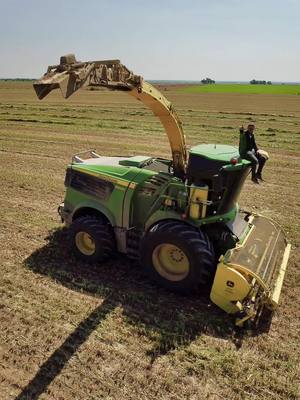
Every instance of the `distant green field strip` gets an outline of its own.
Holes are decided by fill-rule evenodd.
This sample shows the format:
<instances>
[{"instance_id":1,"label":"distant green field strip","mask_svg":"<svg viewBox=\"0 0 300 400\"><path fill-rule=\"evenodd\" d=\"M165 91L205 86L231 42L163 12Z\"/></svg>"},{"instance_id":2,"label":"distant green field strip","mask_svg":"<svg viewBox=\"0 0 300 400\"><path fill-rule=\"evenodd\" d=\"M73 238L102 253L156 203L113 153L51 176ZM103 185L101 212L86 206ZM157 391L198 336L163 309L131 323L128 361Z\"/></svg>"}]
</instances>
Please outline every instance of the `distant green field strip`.
<instances>
[{"instance_id":1,"label":"distant green field strip","mask_svg":"<svg viewBox=\"0 0 300 400\"><path fill-rule=\"evenodd\" d=\"M240 84L213 84L209 85L203 85L186 87L178 90L187 93L229 93L252 94L279 94L300 95L300 85L262 85Z\"/></svg>"}]
</instances>

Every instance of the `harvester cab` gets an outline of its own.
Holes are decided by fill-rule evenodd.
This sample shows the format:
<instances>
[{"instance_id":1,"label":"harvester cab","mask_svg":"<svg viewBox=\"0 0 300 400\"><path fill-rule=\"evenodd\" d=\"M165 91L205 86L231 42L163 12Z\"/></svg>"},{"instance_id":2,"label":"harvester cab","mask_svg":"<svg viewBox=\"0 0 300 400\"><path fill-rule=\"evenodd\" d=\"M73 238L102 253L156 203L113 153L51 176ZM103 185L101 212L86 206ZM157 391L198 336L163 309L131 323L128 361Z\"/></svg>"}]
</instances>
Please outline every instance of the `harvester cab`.
<instances>
[{"instance_id":1,"label":"harvester cab","mask_svg":"<svg viewBox=\"0 0 300 400\"><path fill-rule=\"evenodd\" d=\"M157 89L129 70L117 60L78 62L73 54L61 57L59 65L49 66L44 76L33 85L39 99L43 98L54 89L60 89L66 99L83 86L99 86L114 90L125 91L149 107L160 120L168 137L172 155L171 159L159 158L146 155L127 157L106 157L98 155L94 150L75 155L67 169L65 181L66 191L65 199L59 208L60 217L71 230L71 246L76 256L87 262L99 263L117 251L139 261L149 277L159 284L175 292L188 293L205 285L211 285L211 300L223 310L236 316L236 324L241 325L247 320L257 320L265 307L271 310L277 307L289 255L290 249L282 231L275 222L262 216L240 211L237 201L244 182L250 169L250 163L242 159L236 147L216 144L202 144L191 148L188 156L182 125L172 105Z\"/></svg>"}]
</instances>

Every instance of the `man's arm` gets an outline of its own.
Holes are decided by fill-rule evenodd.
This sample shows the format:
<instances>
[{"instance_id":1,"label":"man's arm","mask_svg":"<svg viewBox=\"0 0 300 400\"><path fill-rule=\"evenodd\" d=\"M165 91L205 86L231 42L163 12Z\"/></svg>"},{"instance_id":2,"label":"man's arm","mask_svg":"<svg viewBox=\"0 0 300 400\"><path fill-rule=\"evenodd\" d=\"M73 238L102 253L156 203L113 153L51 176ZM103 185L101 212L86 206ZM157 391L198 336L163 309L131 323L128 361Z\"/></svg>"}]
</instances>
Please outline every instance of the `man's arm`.
<instances>
[{"instance_id":1,"label":"man's arm","mask_svg":"<svg viewBox=\"0 0 300 400\"><path fill-rule=\"evenodd\" d=\"M255 137L253 134L253 147L256 153L258 150L258 148L256 144Z\"/></svg>"},{"instance_id":2,"label":"man's arm","mask_svg":"<svg viewBox=\"0 0 300 400\"><path fill-rule=\"evenodd\" d=\"M249 132L245 132L244 136L245 134L246 144L246 151L250 151L252 148L251 140Z\"/></svg>"}]
</instances>

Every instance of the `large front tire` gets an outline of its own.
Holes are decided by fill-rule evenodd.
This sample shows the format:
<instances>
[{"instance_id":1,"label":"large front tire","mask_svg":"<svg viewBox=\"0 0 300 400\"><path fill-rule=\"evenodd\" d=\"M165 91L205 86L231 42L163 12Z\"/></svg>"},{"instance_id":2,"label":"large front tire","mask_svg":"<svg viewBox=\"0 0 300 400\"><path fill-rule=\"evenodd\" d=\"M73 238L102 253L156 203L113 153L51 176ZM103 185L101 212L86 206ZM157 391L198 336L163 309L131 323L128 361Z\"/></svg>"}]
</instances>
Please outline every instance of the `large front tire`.
<instances>
[{"instance_id":1,"label":"large front tire","mask_svg":"<svg viewBox=\"0 0 300 400\"><path fill-rule=\"evenodd\" d=\"M215 272L216 264L214 249L208 237L205 233L179 221L166 221L157 224L148 232L142 241L141 246L141 263L146 273L153 281L166 288L173 291L183 293L190 293L202 285L208 284L211 280Z\"/></svg>"},{"instance_id":2,"label":"large front tire","mask_svg":"<svg viewBox=\"0 0 300 400\"><path fill-rule=\"evenodd\" d=\"M109 258L116 251L114 234L111 226L105 221L93 216L84 216L75 220L70 227L71 231L71 245L74 255L79 259L88 263L92 263L101 262Z\"/></svg>"}]
</instances>

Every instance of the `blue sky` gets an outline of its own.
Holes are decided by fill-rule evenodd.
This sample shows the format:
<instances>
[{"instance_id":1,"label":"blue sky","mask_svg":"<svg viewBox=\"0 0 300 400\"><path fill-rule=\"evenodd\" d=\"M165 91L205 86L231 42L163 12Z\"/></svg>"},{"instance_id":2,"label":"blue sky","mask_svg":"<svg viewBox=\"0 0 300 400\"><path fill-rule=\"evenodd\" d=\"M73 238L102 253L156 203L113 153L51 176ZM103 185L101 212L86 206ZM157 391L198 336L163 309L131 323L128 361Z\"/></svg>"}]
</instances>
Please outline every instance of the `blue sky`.
<instances>
[{"instance_id":1,"label":"blue sky","mask_svg":"<svg viewBox=\"0 0 300 400\"><path fill-rule=\"evenodd\" d=\"M88 60L118 58L132 70L148 79L172 79L199 80L207 76L217 80L238 80L263 79L275 81L300 81L300 0L253 0L249 1L237 0L184 1L174 0L131 0L117 1L89 0L85 1L71 0L52 1L38 0L0 0L0 77L40 77L48 65L58 63L60 55L73 52L79 60Z\"/></svg>"}]
</instances>

